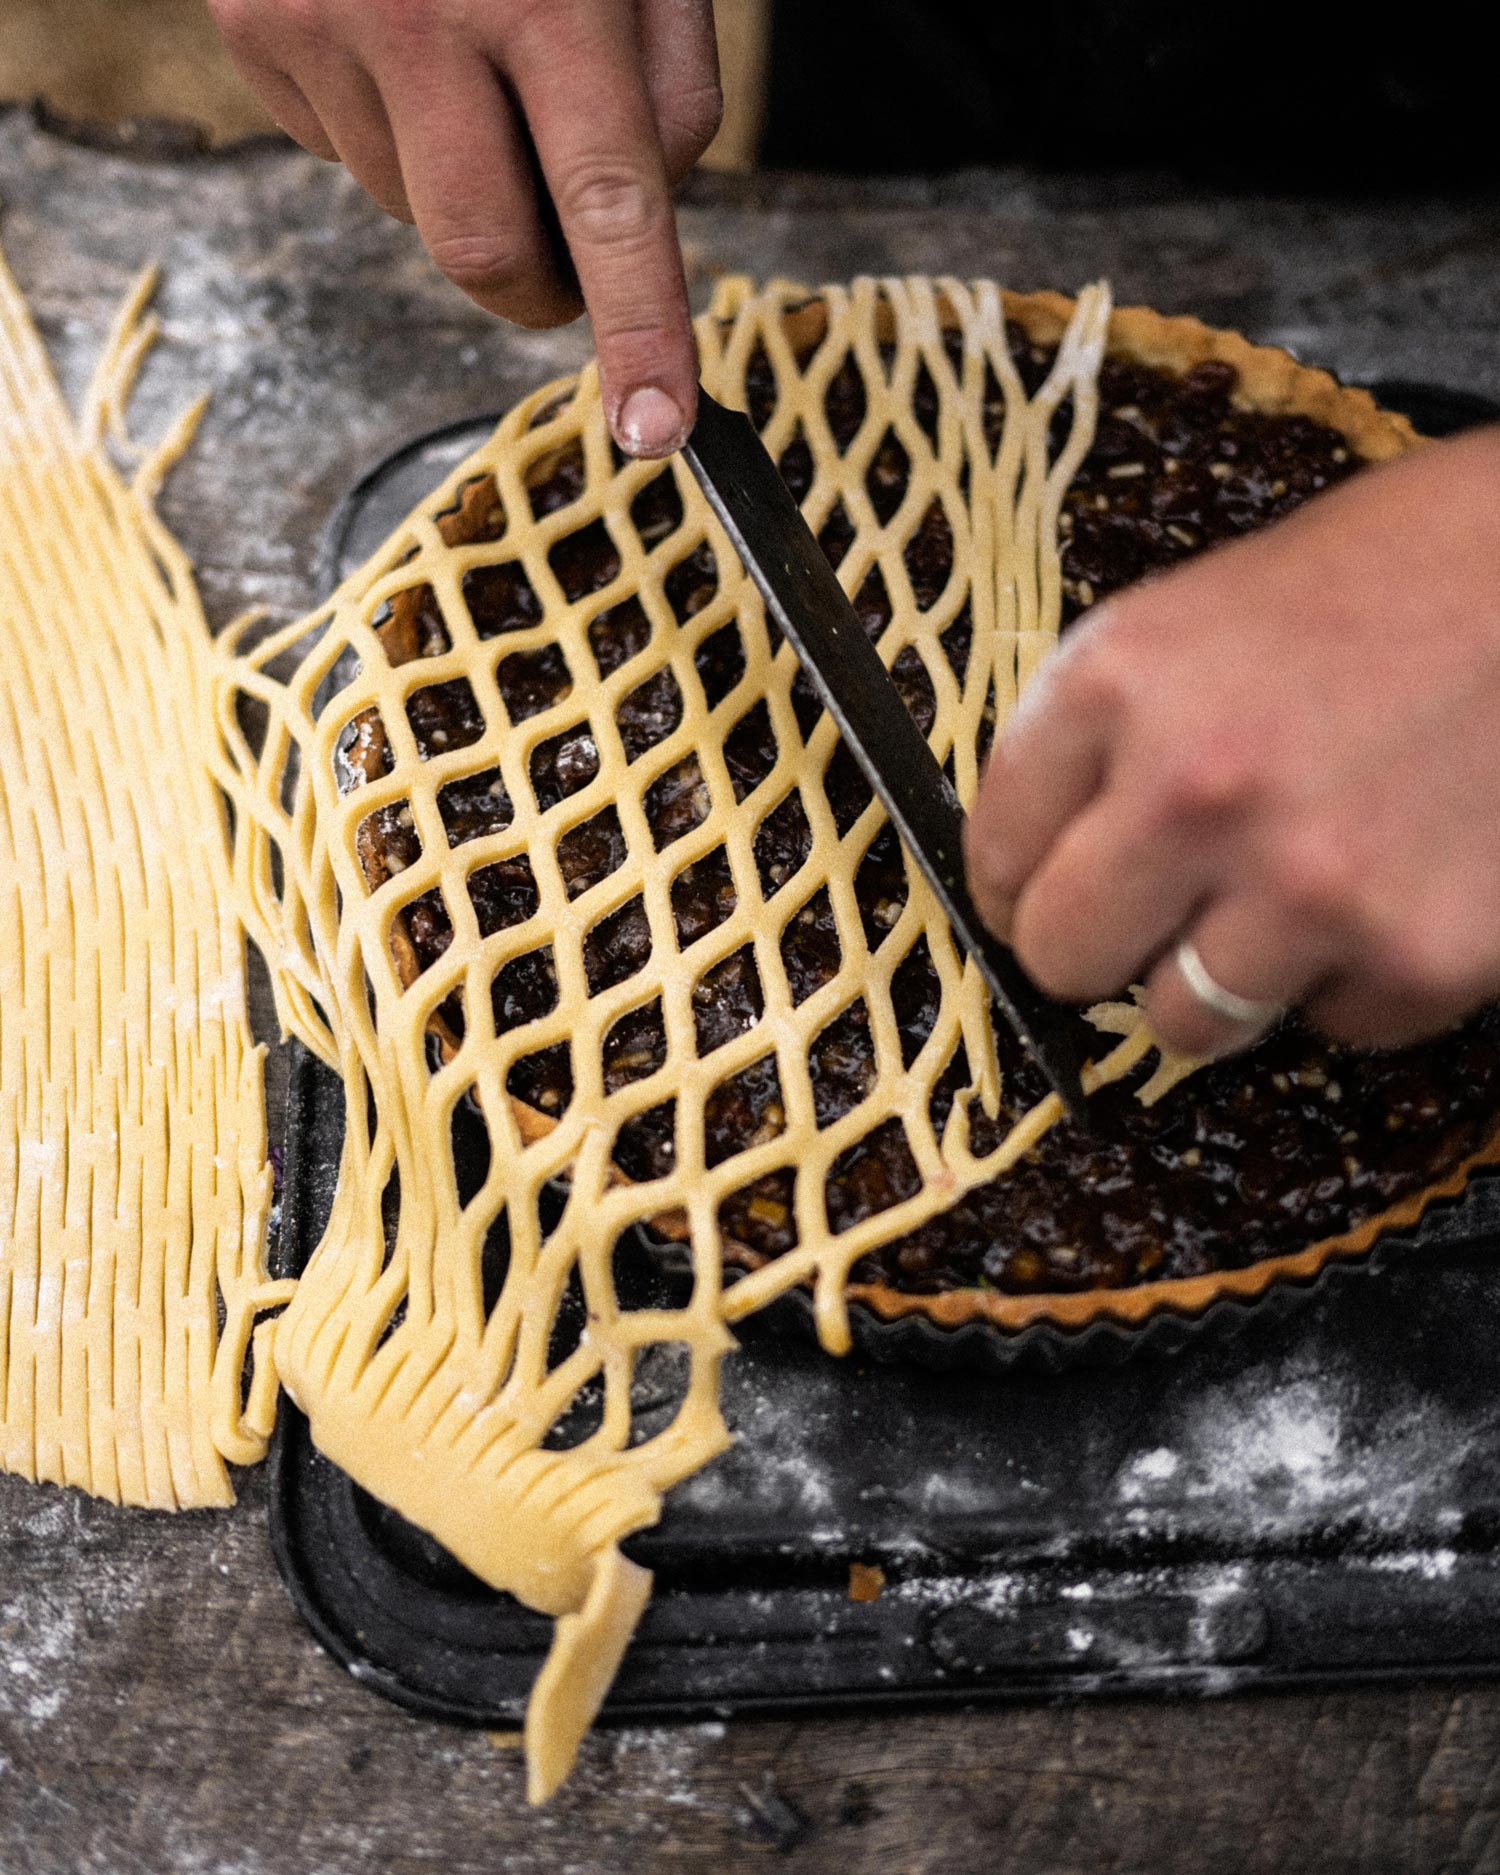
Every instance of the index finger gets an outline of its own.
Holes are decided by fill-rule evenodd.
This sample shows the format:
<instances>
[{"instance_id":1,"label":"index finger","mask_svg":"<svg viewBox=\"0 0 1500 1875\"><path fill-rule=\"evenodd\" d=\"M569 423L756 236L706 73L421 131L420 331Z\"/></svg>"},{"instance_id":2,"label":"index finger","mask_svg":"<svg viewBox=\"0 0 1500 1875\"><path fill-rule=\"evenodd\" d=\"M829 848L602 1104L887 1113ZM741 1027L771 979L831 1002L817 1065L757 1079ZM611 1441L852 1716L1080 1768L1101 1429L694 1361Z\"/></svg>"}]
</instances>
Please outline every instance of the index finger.
<instances>
[{"instance_id":1,"label":"index finger","mask_svg":"<svg viewBox=\"0 0 1500 1875\"><path fill-rule=\"evenodd\" d=\"M697 365L680 250L662 149L644 75L634 8L590 0L556 0L552 6L524 8L500 54L525 115L577 271L594 329L606 413L619 445L634 456L668 455L686 440L696 408Z\"/></svg>"}]
</instances>

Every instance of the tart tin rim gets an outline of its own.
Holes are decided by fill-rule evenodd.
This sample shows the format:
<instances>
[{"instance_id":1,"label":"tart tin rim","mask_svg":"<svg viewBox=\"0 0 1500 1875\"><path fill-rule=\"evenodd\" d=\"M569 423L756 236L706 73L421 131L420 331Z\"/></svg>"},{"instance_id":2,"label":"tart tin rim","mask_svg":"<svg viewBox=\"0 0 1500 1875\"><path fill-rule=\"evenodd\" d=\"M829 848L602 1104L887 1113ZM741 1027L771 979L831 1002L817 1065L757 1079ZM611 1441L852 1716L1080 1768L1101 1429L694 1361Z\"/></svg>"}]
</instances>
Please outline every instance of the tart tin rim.
<instances>
[{"instance_id":1,"label":"tart tin rim","mask_svg":"<svg viewBox=\"0 0 1500 1875\"><path fill-rule=\"evenodd\" d=\"M1250 1320L1284 1316L1304 1307L1339 1279L1371 1273L1377 1266L1374 1255L1350 1260L1333 1259L1310 1276L1273 1281L1257 1296L1222 1293L1193 1315L1164 1307L1135 1325L1102 1315L1071 1329L1043 1318L1010 1330L976 1316L947 1326L916 1310L889 1317L878 1315L868 1302L852 1295L847 1300L853 1354L879 1363L912 1365L934 1372L986 1372L999 1375L1017 1368L1060 1375L1078 1368L1112 1368L1138 1358L1169 1358L1192 1346L1232 1339ZM809 1339L818 1340L812 1294L800 1285L771 1304L783 1325Z\"/></svg>"}]
</instances>

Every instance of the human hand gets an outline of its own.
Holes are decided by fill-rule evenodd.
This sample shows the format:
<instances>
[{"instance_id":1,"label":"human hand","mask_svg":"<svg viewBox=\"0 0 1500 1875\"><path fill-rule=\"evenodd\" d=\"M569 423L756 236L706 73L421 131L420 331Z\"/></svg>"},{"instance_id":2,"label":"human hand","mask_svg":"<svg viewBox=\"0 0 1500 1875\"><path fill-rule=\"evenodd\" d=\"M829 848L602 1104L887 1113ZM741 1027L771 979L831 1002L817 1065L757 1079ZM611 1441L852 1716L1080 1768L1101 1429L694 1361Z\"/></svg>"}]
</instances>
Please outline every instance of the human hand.
<instances>
[{"instance_id":1,"label":"human hand","mask_svg":"<svg viewBox=\"0 0 1500 1875\"><path fill-rule=\"evenodd\" d=\"M537 166L556 208L594 329L606 412L617 441L630 454L661 457L679 446L691 425L696 402L696 358L670 193L713 138L721 107L711 0L209 0L238 67L286 131L312 153L343 163L379 204L417 227L437 266L481 306L526 326L558 325L583 309L554 261L538 200Z\"/></svg>"},{"instance_id":2,"label":"human hand","mask_svg":"<svg viewBox=\"0 0 1500 1875\"><path fill-rule=\"evenodd\" d=\"M1500 990L1500 429L1487 430L1367 471L1265 531L1104 602L1073 629L996 746L967 829L966 856L975 905L1043 988L1065 999L1097 999L1143 980L1149 1022L1168 1047L1206 1055L1249 1044L1264 1024L1229 1021L1191 993L1175 951L1189 937L1213 982L1256 1004L1296 1004L1329 1037L1361 1046L1398 1045L1441 1031Z\"/></svg>"}]
</instances>

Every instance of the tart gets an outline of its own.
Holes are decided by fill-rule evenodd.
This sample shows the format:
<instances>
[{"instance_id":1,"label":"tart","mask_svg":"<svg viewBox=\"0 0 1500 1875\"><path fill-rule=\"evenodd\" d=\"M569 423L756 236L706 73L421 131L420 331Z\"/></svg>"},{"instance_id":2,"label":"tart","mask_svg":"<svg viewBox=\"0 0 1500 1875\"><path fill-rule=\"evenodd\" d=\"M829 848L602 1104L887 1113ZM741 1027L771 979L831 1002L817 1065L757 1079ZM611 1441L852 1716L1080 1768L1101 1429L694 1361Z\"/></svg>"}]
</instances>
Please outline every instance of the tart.
<instances>
[{"instance_id":1,"label":"tart","mask_svg":"<svg viewBox=\"0 0 1500 1875\"><path fill-rule=\"evenodd\" d=\"M1289 1019L1248 1055L1202 1068L1156 1100L1164 1075L1146 1058L1095 1093L1100 1126L1086 1136L1062 1118L1029 1136L1028 1150L866 1251L847 1268L846 1296L886 1321L919 1315L940 1327L1137 1325L1164 1310L1195 1317L1221 1296L1248 1298L1367 1249L1500 1156L1500 1013L1488 1008L1442 1040L1384 1055L1335 1048ZM1055 512L1059 628L1111 593L1274 520L1370 463L1419 445L1407 421L1284 354L1187 320L1133 308L1113 313L1096 379L1097 412ZM857 613L878 641L903 605L943 619L927 644L908 641L891 662L896 683L925 734L940 710L933 658L965 683L974 635L950 511L937 499L915 513L913 453L894 424L872 440L869 409L900 381L915 430L936 444L943 403L928 365L905 371L899 307L876 296L869 345L829 358L829 299L817 294L778 302L782 345L744 351L732 386L760 429L778 433L780 473L800 500L820 485L823 460L865 448L864 503L824 502L815 529L832 564L906 513L903 596L874 564L851 587ZM929 1048L951 983L905 913L912 889L893 830L877 827L851 866L853 901L877 987L846 999L805 1053L818 1128L844 1123ZM444 544L462 554L461 594L480 642L501 641L495 682L513 730L566 703L578 676L554 645L533 642L545 611L526 569L509 551L505 507L493 473L464 480L436 521ZM726 846L678 866L671 851L710 811L701 750L665 766L641 795L645 826L669 886L674 941L682 954L734 917L740 896ZM814 845L801 785L763 803L781 754L771 714L753 706L723 724L718 748L738 804L757 803L752 852L763 904L795 891ZM964 1031L924 1097L935 1137L961 1106L964 1165L986 1162L1047 1098L1041 1078L1002 1023L994 1023L998 1073L986 1100ZM568 607L617 584L621 512L607 526L577 441L534 455L523 478L534 521L581 505L580 526L557 536L548 560ZM835 1237L915 1199L925 1180L902 1124L886 1114L840 1152L825 1179L826 1224ZM799 1251L796 1165L746 1178L717 1208L725 1267L753 1277ZM788 1121L778 1057L771 1052L709 1091L701 1112L704 1165L774 1142ZM747 942L717 958L692 991L698 1057L754 1030L764 1016L764 951ZM780 965L796 1008L838 979L851 931L825 884L779 922ZM1004 345L1027 398L1050 382L1075 306L1056 294L1004 297ZM570 902L614 875L641 833L608 803L562 833L555 854ZM412 690L407 717L422 762L483 744L487 725L463 677ZM590 998L616 989L643 968L655 940L641 895L594 923L581 949ZM592 716L534 742L525 771L541 815L593 783L602 760ZM540 1138L575 1097L575 1064L564 1040L517 1059L506 1084L524 1139ZM673 737L685 708L676 667L660 658L612 709L627 764ZM389 594L374 632L393 666L448 654L452 640L433 584L420 580ZM471 766L437 795L450 846L504 835L518 812L498 766ZM661 1072L670 1052L659 998L625 1011L607 1033L600 1064L606 1096ZM538 882L525 850L473 869L467 883L481 939L537 916ZM553 953L544 945L509 959L492 983L498 1035L546 1017L559 1000ZM676 1102L664 1099L624 1121L611 1148L618 1178L648 1184L672 1171L678 1147ZM397 972L411 986L442 957L454 934L450 910L436 888L405 901L389 926ZM418 861L421 848L408 805L388 800L359 824L358 861L373 893ZM598 682L607 685L661 634L636 595L602 604L587 626ZM690 491L678 466L638 472L627 523L648 555L681 531ZM691 663L711 715L744 685L746 646L732 620L696 639ZM716 598L724 569L703 537L664 574L661 592L683 631ZM349 792L389 775L394 759L383 723L368 709L351 720L340 744L340 787ZM870 827L868 784L838 747L817 779L840 839ZM941 341L956 381L975 382L968 330L937 293ZM435 1059L452 1061L466 1031L460 997L434 1007L427 1028ZM821 422L776 427L791 371L816 388ZM1130 1009L1078 1011L1082 1052L1099 1056ZM991 362L982 393L985 446L1000 449L1007 394ZM975 773L1006 704L989 696L958 772ZM1061 461L1082 397L1071 392L1052 414L1050 458ZM800 733L810 740L822 710L800 675L789 692ZM687 1234L681 1211L664 1210L653 1223L668 1238ZM567 405L567 386L537 407L533 429Z\"/></svg>"}]
</instances>

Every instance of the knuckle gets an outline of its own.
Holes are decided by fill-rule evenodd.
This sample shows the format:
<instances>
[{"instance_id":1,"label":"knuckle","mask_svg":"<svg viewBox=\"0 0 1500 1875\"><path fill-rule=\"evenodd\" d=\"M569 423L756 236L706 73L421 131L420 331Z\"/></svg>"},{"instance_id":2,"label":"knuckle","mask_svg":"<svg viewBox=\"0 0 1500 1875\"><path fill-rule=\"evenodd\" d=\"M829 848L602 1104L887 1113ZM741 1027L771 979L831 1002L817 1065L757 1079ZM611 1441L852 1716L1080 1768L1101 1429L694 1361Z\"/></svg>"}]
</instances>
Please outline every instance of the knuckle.
<instances>
[{"instance_id":1,"label":"knuckle","mask_svg":"<svg viewBox=\"0 0 1500 1875\"><path fill-rule=\"evenodd\" d=\"M1097 724L1122 725L1136 715L1138 699L1151 694L1151 665L1136 650L1118 615L1107 619L1101 615L1096 626L1086 622L1081 628L1083 635L1073 643L1065 640L1061 652L1051 669L1049 683L1054 695L1048 700L1061 706L1067 714Z\"/></svg>"},{"instance_id":2,"label":"knuckle","mask_svg":"<svg viewBox=\"0 0 1500 1875\"><path fill-rule=\"evenodd\" d=\"M456 285L470 294L504 297L525 286L527 271L513 247L494 235L478 233L445 233L431 235L427 241L429 253L440 270Z\"/></svg>"},{"instance_id":3,"label":"knuckle","mask_svg":"<svg viewBox=\"0 0 1500 1875\"><path fill-rule=\"evenodd\" d=\"M1293 919L1340 925L1358 922L1359 906L1363 869L1350 842L1328 827L1305 827L1282 839L1268 856L1265 867L1272 897Z\"/></svg>"},{"instance_id":4,"label":"knuckle","mask_svg":"<svg viewBox=\"0 0 1500 1875\"><path fill-rule=\"evenodd\" d=\"M379 14L386 25L397 30L425 30L444 23L444 9L439 0L380 0Z\"/></svg>"},{"instance_id":5,"label":"knuckle","mask_svg":"<svg viewBox=\"0 0 1500 1875\"><path fill-rule=\"evenodd\" d=\"M379 0L379 4L368 9L370 28L381 36L392 52L424 55L437 38L453 31L459 24L440 0Z\"/></svg>"},{"instance_id":6,"label":"knuckle","mask_svg":"<svg viewBox=\"0 0 1500 1875\"><path fill-rule=\"evenodd\" d=\"M1179 750L1158 780L1163 816L1171 821L1219 819L1250 807L1258 792L1257 767L1249 752L1223 737L1192 742Z\"/></svg>"},{"instance_id":7,"label":"knuckle","mask_svg":"<svg viewBox=\"0 0 1500 1875\"><path fill-rule=\"evenodd\" d=\"M276 9L283 26L310 40L320 40L328 30L329 25L327 0L276 0ZM247 10L251 13L264 10L251 4Z\"/></svg>"},{"instance_id":8,"label":"knuckle","mask_svg":"<svg viewBox=\"0 0 1500 1875\"><path fill-rule=\"evenodd\" d=\"M494 0L448 0L450 11L456 22L471 36L478 37L486 33L498 33L511 44L523 43L529 38L554 32L557 24L558 0L507 0L499 7Z\"/></svg>"},{"instance_id":9,"label":"knuckle","mask_svg":"<svg viewBox=\"0 0 1500 1875\"><path fill-rule=\"evenodd\" d=\"M597 161L578 165L560 177L556 192L558 209L565 225L586 243L626 247L640 242L653 231L661 210L657 192L639 170L625 163Z\"/></svg>"},{"instance_id":10,"label":"knuckle","mask_svg":"<svg viewBox=\"0 0 1500 1875\"><path fill-rule=\"evenodd\" d=\"M1099 633L1073 647L1067 645L1051 676L1055 700L1068 710L1096 717L1117 716L1127 704L1134 684L1128 658L1119 645Z\"/></svg>"}]
</instances>

